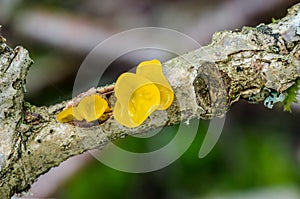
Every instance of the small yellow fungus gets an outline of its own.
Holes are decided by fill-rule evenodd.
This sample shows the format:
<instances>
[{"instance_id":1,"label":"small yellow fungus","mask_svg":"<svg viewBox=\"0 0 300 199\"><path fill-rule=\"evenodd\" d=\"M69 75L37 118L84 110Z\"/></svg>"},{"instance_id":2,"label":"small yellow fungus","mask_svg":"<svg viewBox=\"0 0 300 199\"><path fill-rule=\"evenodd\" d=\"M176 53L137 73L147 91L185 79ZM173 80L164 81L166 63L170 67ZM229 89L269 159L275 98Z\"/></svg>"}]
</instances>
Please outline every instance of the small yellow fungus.
<instances>
[{"instance_id":1,"label":"small yellow fungus","mask_svg":"<svg viewBox=\"0 0 300 199\"><path fill-rule=\"evenodd\" d=\"M140 75L148 79L154 83L156 85L160 92L161 100L160 105L157 110L166 110L172 103L174 99L174 94L173 90L168 81L165 77L162 72L162 65L160 61L155 59L153 60L141 62L137 67L136 72L137 75Z\"/></svg>"},{"instance_id":2,"label":"small yellow fungus","mask_svg":"<svg viewBox=\"0 0 300 199\"><path fill-rule=\"evenodd\" d=\"M69 107L69 108L63 110L59 113L58 114L56 117L57 121L63 123L69 122L74 120L75 118L73 114L74 113L74 109L73 107Z\"/></svg>"},{"instance_id":3,"label":"small yellow fungus","mask_svg":"<svg viewBox=\"0 0 300 199\"><path fill-rule=\"evenodd\" d=\"M138 75L131 73L124 73L120 75L116 82L115 89L115 95L117 99L113 114L116 120L123 125L132 128L138 126L144 122L150 114L158 108L160 104L160 93L157 87L148 79Z\"/></svg>"},{"instance_id":4,"label":"small yellow fungus","mask_svg":"<svg viewBox=\"0 0 300 199\"><path fill-rule=\"evenodd\" d=\"M109 106L108 105L107 101L97 94L93 94L85 97L81 100L76 108L75 115L74 115L76 119L84 118L88 123L89 122L99 119L103 114L107 108Z\"/></svg>"},{"instance_id":5,"label":"small yellow fungus","mask_svg":"<svg viewBox=\"0 0 300 199\"><path fill-rule=\"evenodd\" d=\"M74 107L70 107L62 111L58 114L56 118L57 118L58 122L64 123L69 122L75 120L83 120L83 119L89 122L99 119L103 114L108 107L108 105L107 101L97 94L93 94L93 95L86 96L80 100L78 105Z\"/></svg>"}]
</instances>

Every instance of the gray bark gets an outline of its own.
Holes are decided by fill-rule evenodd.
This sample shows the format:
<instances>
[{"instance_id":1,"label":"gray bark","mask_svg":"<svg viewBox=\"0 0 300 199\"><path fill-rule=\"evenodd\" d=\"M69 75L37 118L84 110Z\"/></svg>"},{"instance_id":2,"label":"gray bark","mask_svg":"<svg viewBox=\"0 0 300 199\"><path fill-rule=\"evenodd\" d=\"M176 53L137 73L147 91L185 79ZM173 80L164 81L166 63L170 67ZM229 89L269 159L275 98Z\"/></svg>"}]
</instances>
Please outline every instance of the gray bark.
<instances>
[{"instance_id":1,"label":"gray bark","mask_svg":"<svg viewBox=\"0 0 300 199\"><path fill-rule=\"evenodd\" d=\"M195 118L209 119L215 116L222 116L229 108L231 104L242 98L250 102L260 102L272 91L283 92L292 85L300 75L300 3L290 8L287 16L277 22L266 25L262 24L254 28L245 27L240 30L219 32L214 34L211 44L163 63L163 71L174 90L176 98L171 107L165 111L156 111L139 127L130 129L120 125L110 114L106 121L100 125L85 126L81 124L66 124L58 123L55 118L56 114L69 103L76 103L80 97L48 107L37 107L24 101L25 83L27 72L32 62L26 49L19 47L12 49L7 46L3 37L0 41L0 165L0 198L9 198L14 194L28 189L38 176L46 172L68 158L94 148L102 148L111 141L127 134L143 134L149 130ZM113 90L113 84L102 88L91 89L88 93L95 92L103 92L108 88ZM109 98L112 108L114 103L114 97L112 94Z\"/></svg>"}]
</instances>

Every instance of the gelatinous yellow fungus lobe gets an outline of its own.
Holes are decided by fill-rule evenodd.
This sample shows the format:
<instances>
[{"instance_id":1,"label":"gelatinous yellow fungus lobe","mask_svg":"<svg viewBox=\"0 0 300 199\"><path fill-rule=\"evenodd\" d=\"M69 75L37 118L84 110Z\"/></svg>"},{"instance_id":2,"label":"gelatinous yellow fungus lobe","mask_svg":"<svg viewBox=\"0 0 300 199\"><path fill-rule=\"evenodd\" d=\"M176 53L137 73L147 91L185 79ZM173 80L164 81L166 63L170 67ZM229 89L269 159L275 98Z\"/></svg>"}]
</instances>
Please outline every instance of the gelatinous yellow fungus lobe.
<instances>
[{"instance_id":1,"label":"gelatinous yellow fungus lobe","mask_svg":"<svg viewBox=\"0 0 300 199\"><path fill-rule=\"evenodd\" d=\"M136 123L140 123L145 119L154 111L157 109L160 103L160 94L158 90L154 86L154 84L149 84L142 86L134 91L129 102L129 114L134 122Z\"/></svg>"},{"instance_id":2,"label":"gelatinous yellow fungus lobe","mask_svg":"<svg viewBox=\"0 0 300 199\"><path fill-rule=\"evenodd\" d=\"M127 127L132 128L133 128L139 125L134 124L136 123L133 123L129 115L128 110L129 109L123 108L123 106L118 102L120 101L117 101L114 107L113 112L114 117L118 122Z\"/></svg>"},{"instance_id":3,"label":"gelatinous yellow fungus lobe","mask_svg":"<svg viewBox=\"0 0 300 199\"><path fill-rule=\"evenodd\" d=\"M106 109L107 109L108 105L107 101L97 94L93 94L85 97L81 100L76 108L76 111L74 111L74 117L79 120L80 120L80 118L84 119L88 122L90 122L98 119L102 116Z\"/></svg>"},{"instance_id":4,"label":"gelatinous yellow fungus lobe","mask_svg":"<svg viewBox=\"0 0 300 199\"><path fill-rule=\"evenodd\" d=\"M132 128L138 126L144 122L151 113L157 109L160 104L160 93L157 87L149 80L141 76L131 73L124 73L120 75L116 82L115 89L115 95L117 100L113 113L116 120L123 125Z\"/></svg>"},{"instance_id":5,"label":"gelatinous yellow fungus lobe","mask_svg":"<svg viewBox=\"0 0 300 199\"><path fill-rule=\"evenodd\" d=\"M161 99L160 106L157 108L160 110L164 110L168 108L172 103L174 99L174 94L173 90L168 81L165 77L162 72L162 65L160 61L155 59L153 60L141 62L138 66L136 70L136 74L144 77L148 79L154 83L158 88L160 92Z\"/></svg>"},{"instance_id":6,"label":"gelatinous yellow fungus lobe","mask_svg":"<svg viewBox=\"0 0 300 199\"><path fill-rule=\"evenodd\" d=\"M69 122L74 120L75 118L73 114L74 114L74 109L73 107L69 107L69 108L63 110L59 113L57 114L56 118L58 122L64 123Z\"/></svg>"},{"instance_id":7,"label":"gelatinous yellow fungus lobe","mask_svg":"<svg viewBox=\"0 0 300 199\"><path fill-rule=\"evenodd\" d=\"M83 98L76 107L70 107L60 112L56 117L58 122L64 123L69 122L74 120L78 120L80 121L84 119L88 122L90 122L99 119L103 114L108 107L108 105L107 101L97 94L92 94L94 95L90 95Z\"/></svg>"}]
</instances>

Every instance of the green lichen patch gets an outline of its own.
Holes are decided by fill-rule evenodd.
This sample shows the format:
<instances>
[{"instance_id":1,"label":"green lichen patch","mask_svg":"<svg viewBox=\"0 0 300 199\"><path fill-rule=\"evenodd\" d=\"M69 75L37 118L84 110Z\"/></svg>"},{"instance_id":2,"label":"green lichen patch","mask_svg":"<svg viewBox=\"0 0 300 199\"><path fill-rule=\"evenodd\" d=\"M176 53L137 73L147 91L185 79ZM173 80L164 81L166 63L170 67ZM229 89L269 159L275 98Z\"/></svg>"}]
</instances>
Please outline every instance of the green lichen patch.
<instances>
[{"instance_id":1,"label":"green lichen patch","mask_svg":"<svg viewBox=\"0 0 300 199\"><path fill-rule=\"evenodd\" d=\"M284 101L283 100L284 107L283 105L284 111L286 111L291 112L292 110L291 111L291 106L293 103L297 103L298 102L297 97L298 92L300 88L300 78L296 78L298 79L296 80L294 85L290 87L286 90L286 97Z\"/></svg>"}]
</instances>

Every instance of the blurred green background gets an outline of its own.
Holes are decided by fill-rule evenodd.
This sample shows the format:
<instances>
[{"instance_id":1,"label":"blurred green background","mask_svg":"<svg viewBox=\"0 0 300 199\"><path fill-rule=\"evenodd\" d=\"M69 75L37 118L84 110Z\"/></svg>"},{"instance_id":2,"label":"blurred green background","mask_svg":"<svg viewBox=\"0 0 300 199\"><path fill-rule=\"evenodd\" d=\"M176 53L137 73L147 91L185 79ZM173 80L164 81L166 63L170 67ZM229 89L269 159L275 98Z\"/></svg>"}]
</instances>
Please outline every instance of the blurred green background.
<instances>
[{"instance_id":1,"label":"blurred green background","mask_svg":"<svg viewBox=\"0 0 300 199\"><path fill-rule=\"evenodd\" d=\"M229 195L228 198L234 198L235 193L244 192L246 193L271 188L276 190L282 187L288 190L292 187L297 190L300 182L299 174L299 162L297 153L299 125L299 114L293 114L283 113L279 110L270 111L266 110L260 105L249 105L245 103L239 103L233 107L226 117L226 124L220 140L211 153L203 159L198 159L198 153L209 122L201 121L199 125L198 135L192 145L181 158L169 166L161 170L144 174L131 174L120 172L103 165L95 160L81 169L78 173L69 179L55 196L61 198L79 199L84 198L173 198L198 198ZM144 151L150 141L133 138L128 138L118 141L117 145L132 151ZM154 138L167 142L171 139L176 127L168 127ZM262 194L261 198L274 198L266 194ZM243 194L236 198L244 198ZM288 193L284 198L289 198Z\"/></svg>"},{"instance_id":2,"label":"blurred green background","mask_svg":"<svg viewBox=\"0 0 300 199\"><path fill-rule=\"evenodd\" d=\"M299 118L300 114L299 104L293 107L293 113L283 112L280 106L268 111L262 104L251 104L241 101L233 105L226 117L226 122L220 140L209 155L202 159L198 159L198 153L210 121L200 121L197 137L182 157L167 167L158 171L141 174L134 174L117 171L104 165L90 157L76 160L74 164L81 165L67 177L59 179L59 173L53 172L42 180L37 181L36 188L31 189L34 198L81 199L87 198L100 199L132 198L167 199L205 198L209 199L234 198L282 198L289 199L300 198L299 190L300 180L299 166L300 154ZM22 45L28 49L35 62L29 73L26 99L37 106L48 105L72 98L73 83L80 65L88 53L100 42L114 34L131 28L147 26L156 26L174 29L189 35L203 45L209 43L213 32L222 30L239 28L244 25L255 26L262 22L270 23L272 18L278 19L286 14L286 9L299 1L293 0L224 0L178 1L164 0L144 1L132 0L116 1L104 0L100 1L94 0L81 1L77 0L54 1L44 0L37 1L7 0L0 0L0 17L1 31L11 46ZM116 141L117 145L125 149L138 152L149 151L154 144L159 147L169 142L175 135L178 126L164 128L161 132L148 139L141 139L130 137ZM120 58L107 69L100 85L113 82L123 69L119 66L133 67L139 58L132 59ZM60 180L53 183L49 180L51 177ZM51 191L46 189L52 187Z\"/></svg>"}]
</instances>

